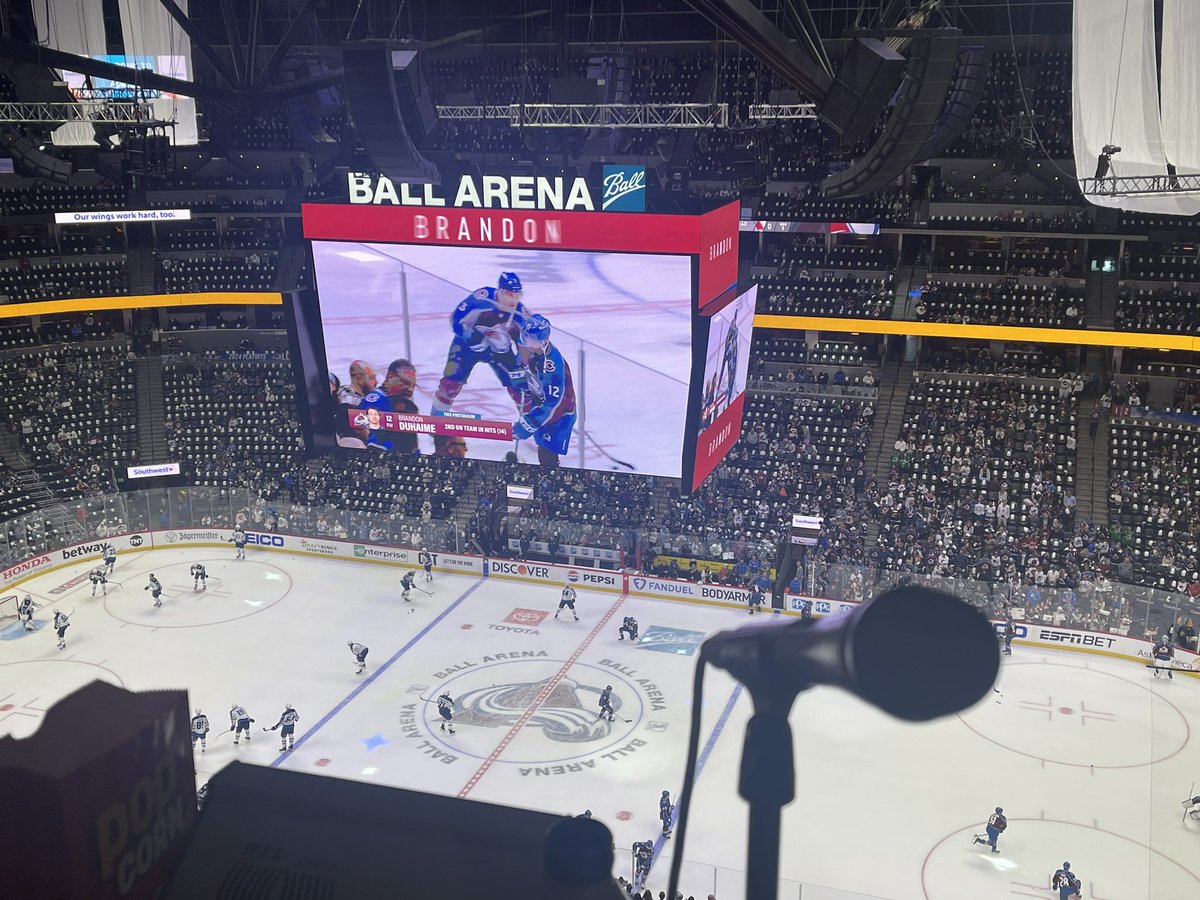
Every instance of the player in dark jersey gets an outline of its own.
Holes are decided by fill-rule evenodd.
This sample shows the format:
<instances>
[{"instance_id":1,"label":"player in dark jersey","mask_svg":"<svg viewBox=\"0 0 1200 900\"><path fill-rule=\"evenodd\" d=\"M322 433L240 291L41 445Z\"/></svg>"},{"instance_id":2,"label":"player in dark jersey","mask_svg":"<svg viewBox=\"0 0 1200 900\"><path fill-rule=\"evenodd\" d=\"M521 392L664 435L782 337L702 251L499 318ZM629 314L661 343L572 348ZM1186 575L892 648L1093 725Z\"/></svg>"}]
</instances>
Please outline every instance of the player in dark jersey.
<instances>
[{"instance_id":1,"label":"player in dark jersey","mask_svg":"<svg viewBox=\"0 0 1200 900\"><path fill-rule=\"evenodd\" d=\"M673 802L672 804L668 790L664 790L661 794L660 799L659 817L662 824L662 837L670 837L671 833L671 823L674 810Z\"/></svg>"},{"instance_id":2,"label":"player in dark jersey","mask_svg":"<svg viewBox=\"0 0 1200 900\"><path fill-rule=\"evenodd\" d=\"M443 376L439 383L431 409L432 415L440 415L450 409L477 364L484 363L490 366L502 384L512 393L523 388L524 377L513 346L529 313L521 301L523 287L516 273L504 272L499 277L497 287L484 287L472 293L456 306L449 319L455 336L451 340Z\"/></svg>"},{"instance_id":3,"label":"player in dark jersey","mask_svg":"<svg viewBox=\"0 0 1200 900\"><path fill-rule=\"evenodd\" d=\"M986 835L974 835L973 844L989 844L993 853L998 853L998 837L1007 829L1007 820L1001 807L996 807L994 813L990 815L986 827Z\"/></svg>"},{"instance_id":4,"label":"player in dark jersey","mask_svg":"<svg viewBox=\"0 0 1200 900\"><path fill-rule=\"evenodd\" d=\"M1154 660L1153 673L1156 678L1160 677L1160 672L1164 671L1169 679L1173 680L1172 663L1174 655L1174 649L1167 635L1162 635L1152 648L1152 655Z\"/></svg>"},{"instance_id":5,"label":"player in dark jersey","mask_svg":"<svg viewBox=\"0 0 1200 900\"><path fill-rule=\"evenodd\" d=\"M417 384L417 373L412 363L406 359L397 359L392 362L388 369L382 387L370 390L359 403L360 410L383 412L394 412L404 414L417 414L419 410L412 398ZM393 431L368 427L366 440L369 447L403 453L419 453L418 437L415 432Z\"/></svg>"},{"instance_id":6,"label":"player in dark jersey","mask_svg":"<svg viewBox=\"0 0 1200 900\"><path fill-rule=\"evenodd\" d=\"M722 408L727 408L733 399L736 387L739 333L737 319L737 311L735 307L733 317L725 337L720 376L719 381L723 381L725 388Z\"/></svg>"},{"instance_id":7,"label":"player in dark jersey","mask_svg":"<svg viewBox=\"0 0 1200 900\"><path fill-rule=\"evenodd\" d=\"M642 842L635 842L632 846L635 865L635 885L640 888L649 874L653 858L653 844L650 840Z\"/></svg>"},{"instance_id":8,"label":"player in dark jersey","mask_svg":"<svg viewBox=\"0 0 1200 900\"><path fill-rule=\"evenodd\" d=\"M453 700L448 692L443 692L437 699L437 704L438 712L442 720L440 727L442 731L447 731L452 735L456 733L453 724Z\"/></svg>"},{"instance_id":9,"label":"player in dark jersey","mask_svg":"<svg viewBox=\"0 0 1200 900\"><path fill-rule=\"evenodd\" d=\"M619 640L625 640L626 634L631 641L636 641L638 634L639 626L636 618L629 616L625 616L619 630Z\"/></svg>"},{"instance_id":10,"label":"player in dark jersey","mask_svg":"<svg viewBox=\"0 0 1200 900\"><path fill-rule=\"evenodd\" d=\"M610 722L614 721L615 711L611 703L612 685L607 685L600 695L598 702L599 709L598 718L602 719L607 718Z\"/></svg>"},{"instance_id":11,"label":"player in dark jersey","mask_svg":"<svg viewBox=\"0 0 1200 900\"><path fill-rule=\"evenodd\" d=\"M765 595L756 585L750 592L748 598L749 614L753 615L756 610L762 612L765 599Z\"/></svg>"},{"instance_id":12,"label":"player in dark jersey","mask_svg":"<svg viewBox=\"0 0 1200 900\"><path fill-rule=\"evenodd\" d=\"M546 317L534 313L526 320L519 339L521 361L529 372L529 388L518 407L520 416L513 426L513 437L517 440L532 438L537 446L539 463L544 466L558 467L561 457L567 454L577 414L575 394L570 370L560 351L551 342L551 325Z\"/></svg>"},{"instance_id":13,"label":"player in dark jersey","mask_svg":"<svg viewBox=\"0 0 1200 900\"><path fill-rule=\"evenodd\" d=\"M1070 862L1064 862L1061 868L1057 870L1051 878L1051 889L1059 891L1059 900L1074 900L1081 897L1081 890L1082 882L1075 873L1071 871L1071 866Z\"/></svg>"},{"instance_id":14,"label":"player in dark jersey","mask_svg":"<svg viewBox=\"0 0 1200 900\"><path fill-rule=\"evenodd\" d=\"M269 728L264 727L263 731L281 729L281 752L293 749L294 745L294 735L295 725L299 721L299 717L292 705L288 703L278 722Z\"/></svg>"}]
</instances>

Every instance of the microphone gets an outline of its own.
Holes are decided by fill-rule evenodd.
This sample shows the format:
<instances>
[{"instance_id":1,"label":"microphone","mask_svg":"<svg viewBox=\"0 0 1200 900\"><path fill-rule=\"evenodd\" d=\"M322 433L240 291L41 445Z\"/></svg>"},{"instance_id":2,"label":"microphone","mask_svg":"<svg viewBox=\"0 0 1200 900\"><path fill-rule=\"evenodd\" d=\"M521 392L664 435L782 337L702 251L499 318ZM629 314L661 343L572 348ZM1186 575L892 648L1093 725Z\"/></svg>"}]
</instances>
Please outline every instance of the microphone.
<instances>
[{"instance_id":1,"label":"microphone","mask_svg":"<svg viewBox=\"0 0 1200 900\"><path fill-rule=\"evenodd\" d=\"M912 721L925 721L966 709L985 695L994 683L1001 663L995 630L983 613L949 593L915 586L894 587L847 614L778 626L750 626L715 634L703 643L700 657L729 672L748 687L772 687L794 693L816 683L842 687L896 717Z\"/></svg>"}]
</instances>

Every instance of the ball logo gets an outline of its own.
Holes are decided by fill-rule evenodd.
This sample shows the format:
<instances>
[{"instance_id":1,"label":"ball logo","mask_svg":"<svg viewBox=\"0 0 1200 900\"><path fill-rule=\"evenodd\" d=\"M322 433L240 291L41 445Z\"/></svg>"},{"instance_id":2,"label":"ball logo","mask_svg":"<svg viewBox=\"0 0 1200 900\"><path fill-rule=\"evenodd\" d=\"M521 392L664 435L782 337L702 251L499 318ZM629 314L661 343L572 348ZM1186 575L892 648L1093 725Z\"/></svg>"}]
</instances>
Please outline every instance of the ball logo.
<instances>
[{"instance_id":1,"label":"ball logo","mask_svg":"<svg viewBox=\"0 0 1200 900\"><path fill-rule=\"evenodd\" d=\"M644 166L626 166L604 165L602 177L602 211L643 212L645 208L646 171Z\"/></svg>"}]
</instances>

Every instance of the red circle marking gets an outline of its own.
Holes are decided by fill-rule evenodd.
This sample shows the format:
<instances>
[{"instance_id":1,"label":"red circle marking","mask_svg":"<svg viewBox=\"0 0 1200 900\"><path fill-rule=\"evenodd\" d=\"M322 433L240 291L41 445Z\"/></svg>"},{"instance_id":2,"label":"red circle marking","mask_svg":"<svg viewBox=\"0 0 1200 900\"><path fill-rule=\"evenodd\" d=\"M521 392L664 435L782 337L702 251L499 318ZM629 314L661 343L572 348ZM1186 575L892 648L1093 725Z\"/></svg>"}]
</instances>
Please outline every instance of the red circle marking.
<instances>
[{"instance_id":1,"label":"red circle marking","mask_svg":"<svg viewBox=\"0 0 1200 900\"><path fill-rule=\"evenodd\" d=\"M1014 748L980 731L967 721L961 713L955 715L960 722L979 737L1010 752L1045 763L1051 763L1069 767L1088 768L1099 768L1107 770L1139 768L1168 761L1185 749L1190 742L1190 726L1187 719L1175 704L1160 694L1151 694L1152 700L1159 700L1176 713L1183 725L1185 735L1179 746L1167 755L1144 762L1120 765L1109 765L1095 766L1091 764L1069 762L1043 757ZM1137 684L1122 676L1096 669L1088 669L1087 673L1114 678L1129 686L1151 693L1145 685ZM1056 666L1078 669L1065 663L1037 663L1037 665ZM1032 663L1023 663L1019 665L1032 665Z\"/></svg>"},{"instance_id":2,"label":"red circle marking","mask_svg":"<svg viewBox=\"0 0 1200 900\"><path fill-rule=\"evenodd\" d=\"M632 817L632 812L625 810L623 810L616 813L615 818L621 821L629 821Z\"/></svg>"},{"instance_id":3,"label":"red circle marking","mask_svg":"<svg viewBox=\"0 0 1200 900\"><path fill-rule=\"evenodd\" d=\"M320 758L315 761L314 765L318 767L323 767L329 765L331 762L331 760L327 758Z\"/></svg>"},{"instance_id":4,"label":"red circle marking","mask_svg":"<svg viewBox=\"0 0 1200 900\"><path fill-rule=\"evenodd\" d=\"M1009 822L1045 823L1078 827L1089 829L1132 843L1174 865L1200 884L1200 879L1186 867L1175 860L1145 843L1107 829L1062 820L1038 818L1014 819L1009 818ZM978 825L967 825L948 834L933 845L924 858L921 868L921 881L922 893L926 900L931 900L926 882L927 870L932 856L942 845L962 834L969 832Z\"/></svg>"},{"instance_id":5,"label":"red circle marking","mask_svg":"<svg viewBox=\"0 0 1200 900\"><path fill-rule=\"evenodd\" d=\"M282 573L288 585L279 598L268 605L252 610L243 614L219 620L207 622L183 624L160 624L129 620L115 614L109 607L109 596L104 597L104 610L111 617L126 624L138 627L173 629L198 628L214 626L240 620L265 611L286 599L294 585L290 574L287 570L273 564L264 562L260 560L250 560L254 563ZM185 562L168 564L160 568L165 570L171 566L190 565ZM162 548L166 549L180 549L178 548Z\"/></svg>"},{"instance_id":6,"label":"red circle marking","mask_svg":"<svg viewBox=\"0 0 1200 900\"><path fill-rule=\"evenodd\" d=\"M467 623L460 626L461 630L466 630L470 629L474 626L473 625L469 623Z\"/></svg>"},{"instance_id":7,"label":"red circle marking","mask_svg":"<svg viewBox=\"0 0 1200 900\"><path fill-rule=\"evenodd\" d=\"M0 707L0 712L9 711L15 708L13 704L5 704Z\"/></svg>"},{"instance_id":8,"label":"red circle marking","mask_svg":"<svg viewBox=\"0 0 1200 900\"><path fill-rule=\"evenodd\" d=\"M1058 710L1061 714L1068 715L1072 715L1076 712L1072 708L1068 707L1059 707Z\"/></svg>"}]
</instances>

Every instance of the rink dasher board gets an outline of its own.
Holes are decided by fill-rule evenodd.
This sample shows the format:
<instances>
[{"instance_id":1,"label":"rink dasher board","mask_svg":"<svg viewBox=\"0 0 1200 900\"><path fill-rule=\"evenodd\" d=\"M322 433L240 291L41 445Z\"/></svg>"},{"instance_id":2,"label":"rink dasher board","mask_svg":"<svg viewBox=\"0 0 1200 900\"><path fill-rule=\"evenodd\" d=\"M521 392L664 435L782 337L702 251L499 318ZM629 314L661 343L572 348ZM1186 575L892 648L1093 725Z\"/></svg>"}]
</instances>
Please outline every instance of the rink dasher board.
<instances>
[{"instance_id":1,"label":"rink dasher board","mask_svg":"<svg viewBox=\"0 0 1200 900\"><path fill-rule=\"evenodd\" d=\"M736 609L745 608L750 592L744 588L699 584L690 581L658 578L583 566L566 566L433 551L435 571L561 587L570 585L585 590ZM231 549L232 527L154 530L110 536L63 547L19 562L0 572L0 590L12 590L25 581L71 566L102 561L102 546L107 543L123 554L159 549L186 548ZM421 549L389 546L360 542L305 537L284 533L246 530L248 548L405 568L418 568ZM1142 638L1020 621L1013 643L1020 647L1088 653L1150 665L1153 642ZM783 610L763 610L782 616L798 617L805 603L811 603L814 617L843 613L860 605L856 602L786 594ZM1172 669L1181 674L1200 678L1200 654L1176 648ZM1004 621L992 620L999 640Z\"/></svg>"}]
</instances>

